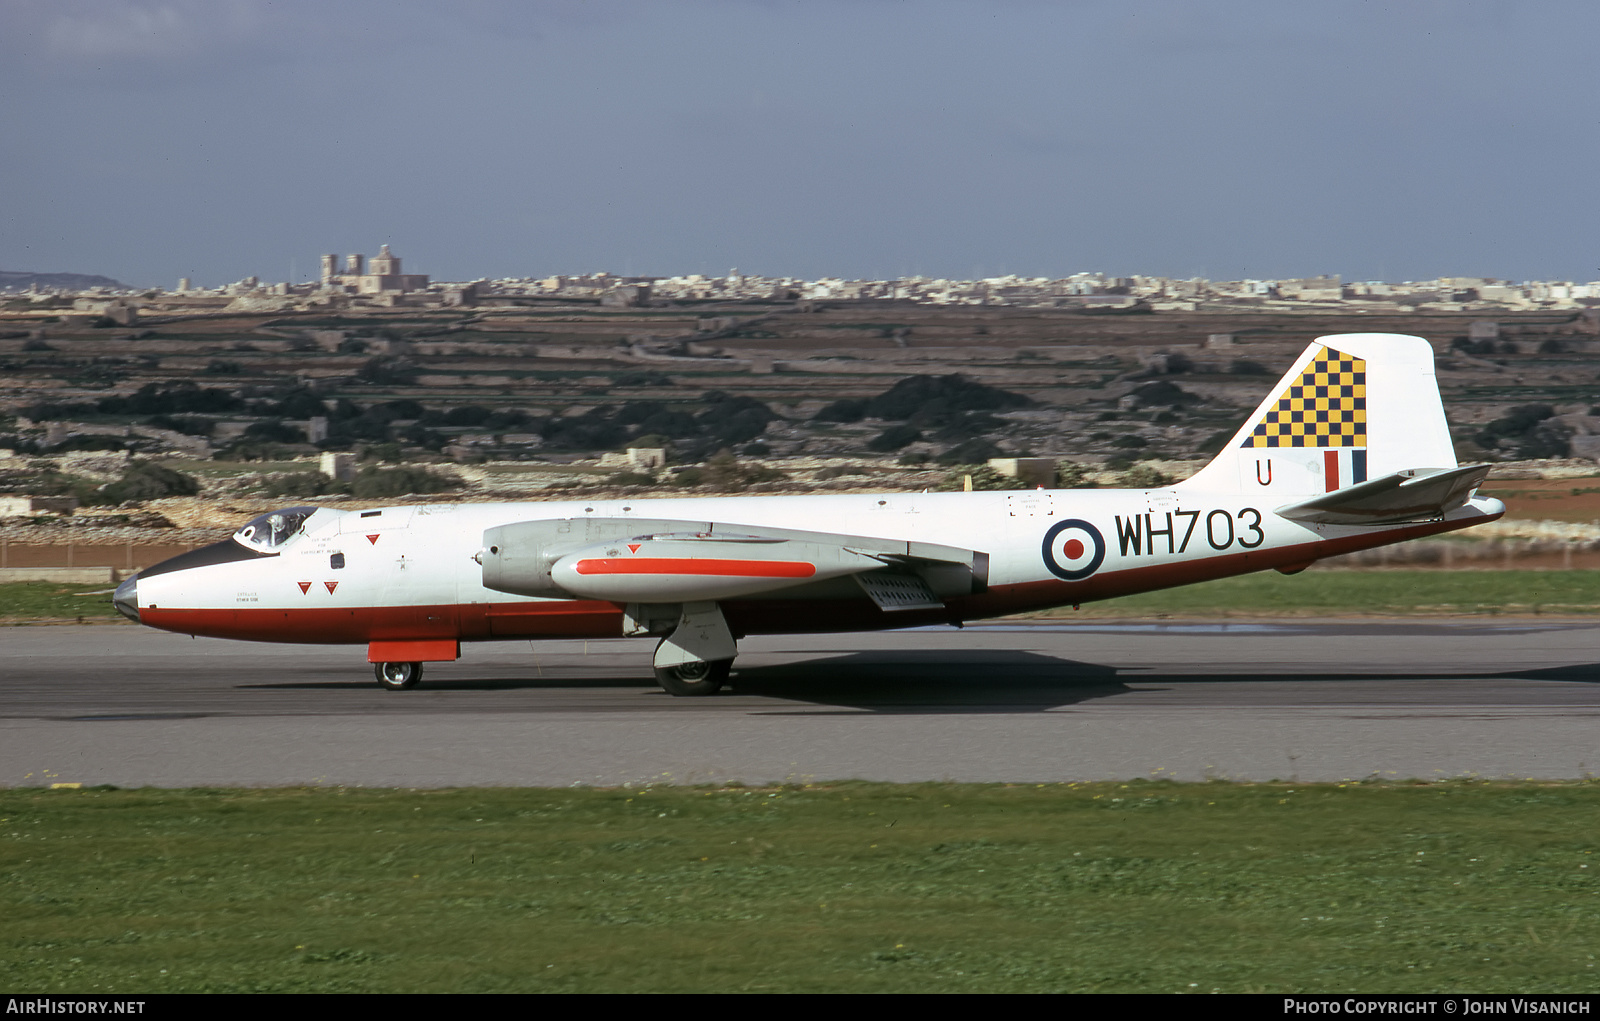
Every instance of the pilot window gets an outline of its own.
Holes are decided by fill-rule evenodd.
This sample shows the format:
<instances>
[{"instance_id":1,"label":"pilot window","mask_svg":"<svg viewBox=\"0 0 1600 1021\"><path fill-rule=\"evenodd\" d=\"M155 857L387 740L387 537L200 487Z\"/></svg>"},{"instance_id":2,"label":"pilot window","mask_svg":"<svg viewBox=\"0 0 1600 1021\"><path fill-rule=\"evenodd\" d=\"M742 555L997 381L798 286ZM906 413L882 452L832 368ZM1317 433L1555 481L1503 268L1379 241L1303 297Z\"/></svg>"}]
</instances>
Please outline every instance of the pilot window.
<instances>
[{"instance_id":1,"label":"pilot window","mask_svg":"<svg viewBox=\"0 0 1600 1021\"><path fill-rule=\"evenodd\" d=\"M316 512L317 508L308 506L275 511L256 517L236 532L234 537L237 541L264 551L273 551L299 533L306 519Z\"/></svg>"}]
</instances>

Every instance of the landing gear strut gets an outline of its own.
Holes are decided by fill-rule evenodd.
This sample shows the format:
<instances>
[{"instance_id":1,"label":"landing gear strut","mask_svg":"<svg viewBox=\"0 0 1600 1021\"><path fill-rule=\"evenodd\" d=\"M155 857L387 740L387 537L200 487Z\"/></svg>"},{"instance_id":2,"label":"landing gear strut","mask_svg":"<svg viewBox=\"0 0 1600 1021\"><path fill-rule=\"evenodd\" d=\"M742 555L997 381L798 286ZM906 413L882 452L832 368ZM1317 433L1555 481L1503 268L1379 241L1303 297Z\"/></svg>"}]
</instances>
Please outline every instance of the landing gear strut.
<instances>
[{"instance_id":1,"label":"landing gear strut","mask_svg":"<svg viewBox=\"0 0 1600 1021\"><path fill-rule=\"evenodd\" d=\"M654 671L659 684L670 694L677 696L702 696L715 694L727 681L736 651L735 641L718 605L712 602L684 603L677 627L658 644L654 659Z\"/></svg>"},{"instance_id":2,"label":"landing gear strut","mask_svg":"<svg viewBox=\"0 0 1600 1021\"><path fill-rule=\"evenodd\" d=\"M380 686L388 690L395 691L413 688L421 681L424 666L419 662L385 662L374 665L375 677Z\"/></svg>"}]
</instances>

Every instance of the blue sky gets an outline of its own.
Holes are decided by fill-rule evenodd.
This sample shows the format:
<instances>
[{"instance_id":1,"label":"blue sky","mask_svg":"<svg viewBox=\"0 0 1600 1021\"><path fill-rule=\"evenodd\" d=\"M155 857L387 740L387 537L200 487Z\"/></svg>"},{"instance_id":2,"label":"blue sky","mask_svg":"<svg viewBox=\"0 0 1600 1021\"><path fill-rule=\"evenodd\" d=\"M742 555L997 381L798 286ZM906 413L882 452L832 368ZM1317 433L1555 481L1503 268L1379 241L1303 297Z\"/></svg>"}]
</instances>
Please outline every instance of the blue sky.
<instances>
[{"instance_id":1,"label":"blue sky","mask_svg":"<svg viewBox=\"0 0 1600 1021\"><path fill-rule=\"evenodd\" d=\"M659 0L655 2L330 0L0 0L0 269L102 273L138 285L314 277L317 255L394 248L409 270L448 279L604 271L653 275L742 272L809 277L1060 275L1086 270L1230 279L1340 273L1347 279L1423 279L1444 275L1600 280L1600 60L1600 4L1572 2L1189 0L982 0Z\"/></svg>"}]
</instances>

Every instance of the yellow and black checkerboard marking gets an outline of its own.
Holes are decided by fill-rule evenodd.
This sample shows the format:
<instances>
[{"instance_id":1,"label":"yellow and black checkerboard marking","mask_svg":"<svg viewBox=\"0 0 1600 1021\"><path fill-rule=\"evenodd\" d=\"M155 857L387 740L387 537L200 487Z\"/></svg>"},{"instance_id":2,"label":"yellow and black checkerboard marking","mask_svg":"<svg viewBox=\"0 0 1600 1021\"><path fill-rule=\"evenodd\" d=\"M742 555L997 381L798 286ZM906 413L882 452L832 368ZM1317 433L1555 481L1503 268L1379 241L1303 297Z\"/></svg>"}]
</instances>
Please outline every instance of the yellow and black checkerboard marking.
<instances>
[{"instance_id":1,"label":"yellow and black checkerboard marking","mask_svg":"<svg viewBox=\"0 0 1600 1021\"><path fill-rule=\"evenodd\" d=\"M1241 447L1366 447L1366 361L1323 346L1301 377L1286 389L1244 442Z\"/></svg>"}]
</instances>

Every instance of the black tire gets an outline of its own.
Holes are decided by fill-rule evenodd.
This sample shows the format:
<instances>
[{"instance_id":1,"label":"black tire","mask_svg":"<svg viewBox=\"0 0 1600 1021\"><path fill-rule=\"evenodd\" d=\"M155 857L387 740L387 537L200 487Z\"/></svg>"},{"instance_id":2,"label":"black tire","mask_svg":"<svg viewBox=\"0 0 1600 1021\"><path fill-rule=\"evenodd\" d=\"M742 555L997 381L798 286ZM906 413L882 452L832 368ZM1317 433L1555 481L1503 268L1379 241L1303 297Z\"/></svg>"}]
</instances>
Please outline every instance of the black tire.
<instances>
[{"instance_id":1,"label":"black tire","mask_svg":"<svg viewBox=\"0 0 1600 1021\"><path fill-rule=\"evenodd\" d=\"M657 682L670 694L677 696L706 696L716 694L727 681L731 670L732 658L714 661L697 661L667 668L655 668Z\"/></svg>"},{"instance_id":2,"label":"black tire","mask_svg":"<svg viewBox=\"0 0 1600 1021\"><path fill-rule=\"evenodd\" d=\"M419 661L410 663L379 663L374 665L374 675L380 686L387 690L396 691L409 689L419 685L423 672L423 665Z\"/></svg>"}]
</instances>

